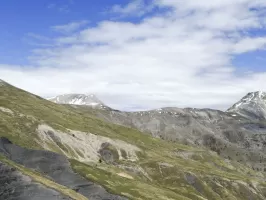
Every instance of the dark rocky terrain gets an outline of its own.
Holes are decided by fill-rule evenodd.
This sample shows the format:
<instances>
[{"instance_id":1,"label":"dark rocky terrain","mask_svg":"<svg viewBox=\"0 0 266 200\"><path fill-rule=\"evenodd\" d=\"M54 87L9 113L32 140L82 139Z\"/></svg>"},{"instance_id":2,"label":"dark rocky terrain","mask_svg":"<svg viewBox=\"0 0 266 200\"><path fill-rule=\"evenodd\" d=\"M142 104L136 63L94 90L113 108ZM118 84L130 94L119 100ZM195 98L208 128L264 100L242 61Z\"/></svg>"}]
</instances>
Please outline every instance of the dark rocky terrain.
<instances>
[{"instance_id":1,"label":"dark rocky terrain","mask_svg":"<svg viewBox=\"0 0 266 200\"><path fill-rule=\"evenodd\" d=\"M126 200L127 198L117 196L109 193L102 187L96 184L85 179L72 171L70 164L66 157L52 152L40 150L31 150L20 147L11 143L8 139L4 138L0 138L0 153L4 155L9 159L27 168L32 169L46 175L48 177L57 183L66 186L87 197L91 200ZM36 187L36 184L31 187ZM16 175L13 173L14 177Z\"/></svg>"},{"instance_id":2,"label":"dark rocky terrain","mask_svg":"<svg viewBox=\"0 0 266 200\"><path fill-rule=\"evenodd\" d=\"M20 172L14 168L11 167L1 162L0 163L0 199L3 200L48 200L46 199L53 200L70 200L70 198L64 196L58 192L54 190L47 188L40 184L35 182L29 177L24 175Z\"/></svg>"}]
</instances>

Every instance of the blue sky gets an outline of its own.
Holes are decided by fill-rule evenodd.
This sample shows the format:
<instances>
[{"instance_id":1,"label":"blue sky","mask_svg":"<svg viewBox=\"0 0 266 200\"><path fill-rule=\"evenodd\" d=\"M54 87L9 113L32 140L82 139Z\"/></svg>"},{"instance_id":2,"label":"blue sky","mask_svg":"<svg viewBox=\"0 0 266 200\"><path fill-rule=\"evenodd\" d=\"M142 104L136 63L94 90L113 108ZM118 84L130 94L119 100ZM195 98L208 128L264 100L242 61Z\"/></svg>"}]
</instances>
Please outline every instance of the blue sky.
<instances>
[{"instance_id":1,"label":"blue sky","mask_svg":"<svg viewBox=\"0 0 266 200\"><path fill-rule=\"evenodd\" d=\"M233 63L237 68L237 70L243 73L244 72L250 71L257 72L265 72L266 70L266 54L265 50L260 50L256 51L247 53L237 56L233 59Z\"/></svg>"},{"instance_id":2,"label":"blue sky","mask_svg":"<svg viewBox=\"0 0 266 200\"><path fill-rule=\"evenodd\" d=\"M98 22L108 19L115 20L137 22L143 19L142 17L134 16L123 16L122 18L114 13L105 13L115 5L125 6L131 1L119 0L110 1L102 0L59 0L55 1L47 0L32 0L20 1L10 0L1 2L0 13L0 40L1 44L0 49L0 60L5 63L10 64L29 64L28 57L30 54L36 39L34 35L49 37L53 37L57 35L50 27L60 24L66 24L72 21L88 20L90 27L96 26Z\"/></svg>"},{"instance_id":3,"label":"blue sky","mask_svg":"<svg viewBox=\"0 0 266 200\"><path fill-rule=\"evenodd\" d=\"M266 23L265 18L266 0L215 0L211 1L175 0L60 0L55 1L43 0L30 0L20 1L10 0L1 2L0 13L0 78L29 91L45 97L66 93L94 93L113 107L126 110L147 109L165 106L190 107L210 107L224 110L248 92L259 90L266 90L266 58Z\"/></svg>"},{"instance_id":4,"label":"blue sky","mask_svg":"<svg viewBox=\"0 0 266 200\"><path fill-rule=\"evenodd\" d=\"M97 0L59 0L55 1L45 0L30 0L22 1L10 0L8 1L2 1L0 9L0 60L5 63L12 64L28 64L27 56L30 54L31 49L33 48L31 44L34 40L29 34L34 34L48 36L53 36L56 34L49 28L52 26L69 23L70 21L89 20L92 27L100 21L109 17L111 17L103 13L107 9L113 5L113 1ZM124 0L116 0L115 3L123 4Z\"/></svg>"}]
</instances>

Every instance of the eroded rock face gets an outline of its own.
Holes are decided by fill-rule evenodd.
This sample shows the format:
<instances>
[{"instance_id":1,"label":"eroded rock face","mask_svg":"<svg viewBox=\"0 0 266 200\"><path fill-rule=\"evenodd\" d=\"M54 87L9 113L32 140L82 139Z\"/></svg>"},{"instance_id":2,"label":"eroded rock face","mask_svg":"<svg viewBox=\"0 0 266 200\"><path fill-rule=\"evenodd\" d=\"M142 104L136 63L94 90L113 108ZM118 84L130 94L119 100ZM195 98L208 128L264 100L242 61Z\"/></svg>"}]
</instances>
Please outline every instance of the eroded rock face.
<instances>
[{"instance_id":1,"label":"eroded rock face","mask_svg":"<svg viewBox=\"0 0 266 200\"><path fill-rule=\"evenodd\" d=\"M33 182L31 178L22 174L22 173L11 167L5 164L0 161L0 199L3 200L48 200L46 199L53 200L70 200L70 198L64 196L58 192L54 190L48 188L40 184Z\"/></svg>"},{"instance_id":2,"label":"eroded rock face","mask_svg":"<svg viewBox=\"0 0 266 200\"><path fill-rule=\"evenodd\" d=\"M100 159L101 159L107 163L113 164L119 160L119 154L117 150L114 146L107 142L101 145L101 149L99 150L99 154L101 155Z\"/></svg>"},{"instance_id":3,"label":"eroded rock face","mask_svg":"<svg viewBox=\"0 0 266 200\"><path fill-rule=\"evenodd\" d=\"M40 139L41 140L36 141L47 150L54 150L49 148L52 146L57 148L60 152L65 154L67 157L76 159L82 162L98 162L101 156L103 156L98 153L101 151L103 144L109 144L108 146L113 148L112 155L116 151L119 155L118 159L126 159L132 161L138 160L136 152L141 151L138 147L120 140L110 139L112 138L105 137L91 133L87 133L78 131L71 130L70 129L68 133L60 131L55 130L51 127L47 125L43 124L37 128L37 133ZM108 151L105 151L106 156Z\"/></svg>"},{"instance_id":4,"label":"eroded rock face","mask_svg":"<svg viewBox=\"0 0 266 200\"><path fill-rule=\"evenodd\" d=\"M49 177L57 183L68 187L73 189L86 197L91 200L126 200L126 198L108 193L104 188L96 184L85 179L79 175L73 172L69 162L66 157L53 152L38 150L31 150L20 147L11 143L8 139L4 138L0 138L0 154L4 154L7 158L15 162L28 168L33 169Z\"/></svg>"}]
</instances>

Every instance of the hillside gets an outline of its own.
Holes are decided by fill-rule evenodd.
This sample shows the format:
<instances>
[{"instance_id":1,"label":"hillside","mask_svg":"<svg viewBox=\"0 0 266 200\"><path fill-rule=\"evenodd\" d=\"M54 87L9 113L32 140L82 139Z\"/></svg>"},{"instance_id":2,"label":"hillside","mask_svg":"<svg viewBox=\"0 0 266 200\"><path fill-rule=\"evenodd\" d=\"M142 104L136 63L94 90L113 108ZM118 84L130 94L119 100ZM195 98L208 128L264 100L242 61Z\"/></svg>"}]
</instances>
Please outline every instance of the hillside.
<instances>
[{"instance_id":1,"label":"hillside","mask_svg":"<svg viewBox=\"0 0 266 200\"><path fill-rule=\"evenodd\" d=\"M214 152L202 146L193 146L159 139L141 131L149 131L132 125L132 126L141 130L114 124L114 119L107 118L103 120L109 113L118 117L128 114L112 111L89 109L78 109L72 106L56 104L2 82L0 86L0 181L6 176L6 169L12 168L19 173L16 179L9 180L11 189L18 187L14 180L21 180L21 176L26 177L33 185L37 184L46 199L52 193L58 195L58 199L106 199L140 199L144 200L207 199L239 199L243 200L258 199L266 199L265 172L257 172L235 160L224 159ZM146 123L145 119L134 113L136 122ZM6 194L10 189L0 185L0 195ZM26 199L20 195L11 192L9 195L13 196L17 199ZM183 123L182 119L177 122ZM34 199L32 196L27 199Z\"/></svg>"},{"instance_id":2,"label":"hillside","mask_svg":"<svg viewBox=\"0 0 266 200\"><path fill-rule=\"evenodd\" d=\"M230 111L225 112L217 110L207 109L199 109L187 108L183 109L177 108L164 108L155 110L135 112L125 112L113 110L97 110L82 106L76 106L75 108L81 113L90 113L96 117L100 118L107 122L122 125L140 130L153 136L153 137L172 142L177 142L196 147L205 147L215 152L225 159L233 160L243 164L257 171L266 172L266 124L265 120L251 119L236 112ZM258 108L262 108L260 105Z\"/></svg>"}]
</instances>

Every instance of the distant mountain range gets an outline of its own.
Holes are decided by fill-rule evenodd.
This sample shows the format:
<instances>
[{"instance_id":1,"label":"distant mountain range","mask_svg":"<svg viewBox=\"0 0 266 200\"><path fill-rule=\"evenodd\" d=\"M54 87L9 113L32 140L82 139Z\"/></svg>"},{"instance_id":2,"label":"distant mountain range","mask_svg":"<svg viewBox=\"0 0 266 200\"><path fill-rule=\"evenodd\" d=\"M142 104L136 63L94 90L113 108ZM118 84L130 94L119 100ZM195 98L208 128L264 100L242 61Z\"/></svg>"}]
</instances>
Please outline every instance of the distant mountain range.
<instances>
[{"instance_id":1,"label":"distant mountain range","mask_svg":"<svg viewBox=\"0 0 266 200\"><path fill-rule=\"evenodd\" d=\"M227 112L234 113L239 115L253 120L257 120L266 119L266 93L261 91L256 91L258 92L251 92L249 93L245 96L238 102L228 109ZM88 106L96 108L109 108L93 94L65 94L50 98L47 99L55 103L62 104L79 105Z\"/></svg>"},{"instance_id":2,"label":"distant mountain range","mask_svg":"<svg viewBox=\"0 0 266 200\"><path fill-rule=\"evenodd\" d=\"M117 124L137 129L141 131L150 133L152 136L169 141L177 141L185 144L205 146L216 152L225 158L232 159L245 164L257 170L262 171L266 170L266 97L266 93L262 92L253 92L249 93L225 112L211 109L179 108L170 107L147 111L129 112L116 111L112 109L100 109L96 112L96 116L108 122ZM68 99L69 104L78 98L74 95L72 99ZM87 112L83 106L80 110L77 104L76 109ZM95 103L99 102L103 105L94 95ZM79 103L84 106L85 101ZM62 101L58 103L66 103L66 101ZM86 99L85 95L81 96ZM261 160L265 160L263 164Z\"/></svg>"}]
</instances>

